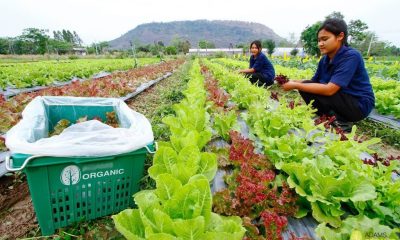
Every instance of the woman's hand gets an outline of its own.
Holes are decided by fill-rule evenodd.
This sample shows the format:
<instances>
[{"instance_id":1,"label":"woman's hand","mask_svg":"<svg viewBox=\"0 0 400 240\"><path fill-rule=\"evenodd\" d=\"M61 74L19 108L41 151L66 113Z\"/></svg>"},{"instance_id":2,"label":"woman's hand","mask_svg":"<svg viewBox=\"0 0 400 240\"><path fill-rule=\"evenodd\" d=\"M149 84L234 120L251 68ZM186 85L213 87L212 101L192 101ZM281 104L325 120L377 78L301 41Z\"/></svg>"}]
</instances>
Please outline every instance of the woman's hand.
<instances>
[{"instance_id":1,"label":"woman's hand","mask_svg":"<svg viewBox=\"0 0 400 240\"><path fill-rule=\"evenodd\" d=\"M250 73L250 74L255 72L256 71L252 68L248 69L243 69L239 70L239 73L241 73L245 74Z\"/></svg>"},{"instance_id":2,"label":"woman's hand","mask_svg":"<svg viewBox=\"0 0 400 240\"><path fill-rule=\"evenodd\" d=\"M299 82L292 81L288 81L288 82L280 86L286 91L287 91L291 90L296 89L299 83Z\"/></svg>"},{"instance_id":3,"label":"woman's hand","mask_svg":"<svg viewBox=\"0 0 400 240\"><path fill-rule=\"evenodd\" d=\"M280 86L286 91L296 89L300 91L316 94L326 96L331 96L340 90L340 86L330 82L328 84L314 83L304 83L296 81L290 81Z\"/></svg>"}]
</instances>

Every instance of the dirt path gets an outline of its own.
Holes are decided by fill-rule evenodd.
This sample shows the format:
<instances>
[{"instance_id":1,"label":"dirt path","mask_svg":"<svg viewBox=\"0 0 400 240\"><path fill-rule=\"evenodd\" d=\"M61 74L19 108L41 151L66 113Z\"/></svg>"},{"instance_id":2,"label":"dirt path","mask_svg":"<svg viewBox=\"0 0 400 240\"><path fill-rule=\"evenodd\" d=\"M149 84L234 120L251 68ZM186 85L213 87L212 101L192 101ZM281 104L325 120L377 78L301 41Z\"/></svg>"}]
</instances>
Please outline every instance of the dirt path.
<instances>
[{"instance_id":1,"label":"dirt path","mask_svg":"<svg viewBox=\"0 0 400 240\"><path fill-rule=\"evenodd\" d=\"M38 228L38 226L35 215L30 194L23 199L19 201L14 205L10 208L6 210L6 214L1 218L0 227L1 239L15 239L23 236L30 231Z\"/></svg>"},{"instance_id":2,"label":"dirt path","mask_svg":"<svg viewBox=\"0 0 400 240\"><path fill-rule=\"evenodd\" d=\"M27 183L23 180L18 180L18 182L15 182L15 178L12 176L4 177L0 178L0 216L3 211L8 209L9 208L17 202L29 195L29 191Z\"/></svg>"},{"instance_id":3,"label":"dirt path","mask_svg":"<svg viewBox=\"0 0 400 240\"><path fill-rule=\"evenodd\" d=\"M372 146L371 149L377 152L379 156L396 156L394 157L400 156L400 149L394 147L390 145L382 143L380 143Z\"/></svg>"},{"instance_id":4,"label":"dirt path","mask_svg":"<svg viewBox=\"0 0 400 240\"><path fill-rule=\"evenodd\" d=\"M35 215L31 199L27 182L19 176L15 177L15 176L5 176L0 179L0 234L0 239L15 239L23 236L30 231L37 228L37 224L35 219Z\"/></svg>"}]
</instances>

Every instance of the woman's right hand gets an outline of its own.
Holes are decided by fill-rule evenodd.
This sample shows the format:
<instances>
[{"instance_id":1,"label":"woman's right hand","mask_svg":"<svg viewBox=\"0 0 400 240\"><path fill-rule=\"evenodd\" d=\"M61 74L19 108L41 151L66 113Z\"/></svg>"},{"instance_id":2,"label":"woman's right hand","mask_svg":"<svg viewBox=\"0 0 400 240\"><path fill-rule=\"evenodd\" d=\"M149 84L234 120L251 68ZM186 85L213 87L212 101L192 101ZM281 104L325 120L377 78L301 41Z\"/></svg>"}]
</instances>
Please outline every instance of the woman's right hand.
<instances>
[{"instance_id":1,"label":"woman's right hand","mask_svg":"<svg viewBox=\"0 0 400 240\"><path fill-rule=\"evenodd\" d=\"M299 83L300 82L292 81L289 80L289 81L282 85L281 84L281 89L282 87L285 91L289 91L295 89L296 89L296 88Z\"/></svg>"}]
</instances>

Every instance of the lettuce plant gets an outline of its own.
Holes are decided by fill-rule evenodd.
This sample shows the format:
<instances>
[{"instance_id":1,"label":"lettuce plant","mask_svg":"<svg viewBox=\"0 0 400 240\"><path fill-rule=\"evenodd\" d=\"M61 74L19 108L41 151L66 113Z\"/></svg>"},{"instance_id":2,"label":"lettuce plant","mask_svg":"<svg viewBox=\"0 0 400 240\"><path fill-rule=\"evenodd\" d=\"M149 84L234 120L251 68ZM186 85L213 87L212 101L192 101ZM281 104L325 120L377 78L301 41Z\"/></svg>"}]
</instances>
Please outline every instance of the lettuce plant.
<instances>
[{"instance_id":1,"label":"lettuce plant","mask_svg":"<svg viewBox=\"0 0 400 240\"><path fill-rule=\"evenodd\" d=\"M217 158L215 154L206 152L200 152L197 146L188 146L181 149L178 153L170 147L160 147L156 153L153 160L153 164L148 171L151 178L156 179L160 174L168 173L180 180L182 184L187 183L191 176L198 174L203 174L210 182L213 179L217 170Z\"/></svg>"},{"instance_id":2,"label":"lettuce plant","mask_svg":"<svg viewBox=\"0 0 400 240\"><path fill-rule=\"evenodd\" d=\"M208 179L201 175L195 175L191 177L187 183L182 185L181 181L167 173L159 175L156 179L157 188L154 190L141 191L134 196L138 209L127 209L116 215L112 216L118 231L122 233L128 240L155 239L180 239L184 240L205 239L242 239L246 230L241 225L242 220L238 217L223 217L217 214L211 212L212 197Z\"/></svg>"},{"instance_id":3,"label":"lettuce plant","mask_svg":"<svg viewBox=\"0 0 400 240\"><path fill-rule=\"evenodd\" d=\"M229 132L232 130L238 130L237 120L237 116L235 112L234 111L230 111L225 113L226 112L218 113L214 114L214 128L217 132L224 140L229 142Z\"/></svg>"}]
</instances>

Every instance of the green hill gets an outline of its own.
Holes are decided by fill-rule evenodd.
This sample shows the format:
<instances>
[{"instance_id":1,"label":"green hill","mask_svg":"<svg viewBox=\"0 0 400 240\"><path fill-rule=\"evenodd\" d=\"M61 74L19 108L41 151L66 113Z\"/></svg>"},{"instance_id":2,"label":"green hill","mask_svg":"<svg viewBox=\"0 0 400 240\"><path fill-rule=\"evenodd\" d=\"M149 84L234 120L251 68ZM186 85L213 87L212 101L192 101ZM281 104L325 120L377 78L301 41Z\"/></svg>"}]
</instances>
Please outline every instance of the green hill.
<instances>
[{"instance_id":1,"label":"green hill","mask_svg":"<svg viewBox=\"0 0 400 240\"><path fill-rule=\"evenodd\" d=\"M172 39L177 38L187 39L191 44L191 48L197 48L199 40L206 40L214 43L217 48L228 48L232 42L233 46L237 44L242 43L248 44L252 41L258 39L272 39L277 42L284 40L271 29L263 24L250 22L236 21L227 21L217 20L213 21L203 20L198 20L194 21L157 22L142 24L124 34L120 37L109 42L111 49L125 49L130 48L130 41L135 43L146 44L162 41L165 45L169 45Z\"/></svg>"}]
</instances>

